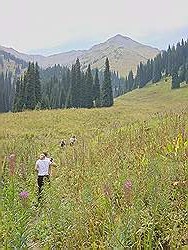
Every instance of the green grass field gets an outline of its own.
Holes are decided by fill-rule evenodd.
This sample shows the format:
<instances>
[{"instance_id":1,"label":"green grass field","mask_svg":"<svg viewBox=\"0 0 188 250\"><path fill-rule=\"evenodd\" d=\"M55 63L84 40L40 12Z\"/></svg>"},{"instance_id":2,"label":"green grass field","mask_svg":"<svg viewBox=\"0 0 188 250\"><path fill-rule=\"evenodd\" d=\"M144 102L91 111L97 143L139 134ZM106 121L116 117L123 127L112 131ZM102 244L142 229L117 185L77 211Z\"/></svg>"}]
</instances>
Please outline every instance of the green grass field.
<instances>
[{"instance_id":1,"label":"green grass field","mask_svg":"<svg viewBox=\"0 0 188 250\"><path fill-rule=\"evenodd\" d=\"M134 91L116 99L114 107L88 110L84 109L53 110L0 114L1 159L3 163L2 172L2 206L1 210L2 218L2 249L125 249L185 249L188 244L187 224L188 216L187 190L188 180L188 86L184 85L178 90L170 90L170 78L155 85L149 85L142 89ZM48 151L55 160L58 166L53 168L50 187L45 187L42 204L37 206L37 191L36 174L34 168L35 162L42 151ZM74 147L67 146L64 150L60 148L59 143L61 139L68 139L72 135L76 135L78 142ZM6 157L11 154L16 154L15 171L14 164ZM30 195L25 199L21 199L19 193L26 190Z\"/></svg>"}]
</instances>

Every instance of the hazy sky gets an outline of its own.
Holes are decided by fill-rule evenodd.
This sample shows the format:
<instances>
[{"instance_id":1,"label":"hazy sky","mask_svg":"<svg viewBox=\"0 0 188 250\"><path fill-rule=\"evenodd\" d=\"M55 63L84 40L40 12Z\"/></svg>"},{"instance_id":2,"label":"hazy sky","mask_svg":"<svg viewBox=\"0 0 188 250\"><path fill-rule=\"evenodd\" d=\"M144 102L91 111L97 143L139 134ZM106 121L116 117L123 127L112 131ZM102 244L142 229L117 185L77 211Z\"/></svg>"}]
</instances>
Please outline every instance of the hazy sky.
<instances>
[{"instance_id":1,"label":"hazy sky","mask_svg":"<svg viewBox=\"0 0 188 250\"><path fill-rule=\"evenodd\" d=\"M188 38L188 0L65 0L0 0L0 45L11 47L23 52L38 53L47 54L74 49L86 49L99 42L105 41L106 39L119 33L123 35L128 36L135 40L161 48L166 48L169 43L174 43L178 41L182 38Z\"/></svg>"}]
</instances>

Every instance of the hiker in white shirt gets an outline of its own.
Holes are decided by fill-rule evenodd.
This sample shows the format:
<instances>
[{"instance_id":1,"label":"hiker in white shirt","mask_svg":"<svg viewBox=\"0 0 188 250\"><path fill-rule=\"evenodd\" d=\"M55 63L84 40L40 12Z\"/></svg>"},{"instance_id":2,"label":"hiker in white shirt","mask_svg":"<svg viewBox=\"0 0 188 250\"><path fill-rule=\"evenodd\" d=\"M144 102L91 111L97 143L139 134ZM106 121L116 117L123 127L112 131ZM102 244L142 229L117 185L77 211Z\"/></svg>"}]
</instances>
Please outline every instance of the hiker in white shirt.
<instances>
[{"instance_id":1,"label":"hiker in white shirt","mask_svg":"<svg viewBox=\"0 0 188 250\"><path fill-rule=\"evenodd\" d=\"M43 154L41 154L39 159L36 161L35 170L37 171L38 175L38 180L37 178L38 186L38 191L39 197L38 197L40 201L42 189L44 184L44 180L45 181L51 182L50 181L49 177L51 173L51 165L53 164L50 159L50 158L45 157L45 155Z\"/></svg>"},{"instance_id":2,"label":"hiker in white shirt","mask_svg":"<svg viewBox=\"0 0 188 250\"><path fill-rule=\"evenodd\" d=\"M76 136L73 135L70 139L69 142L71 147L72 146L77 142L77 140Z\"/></svg>"}]
</instances>

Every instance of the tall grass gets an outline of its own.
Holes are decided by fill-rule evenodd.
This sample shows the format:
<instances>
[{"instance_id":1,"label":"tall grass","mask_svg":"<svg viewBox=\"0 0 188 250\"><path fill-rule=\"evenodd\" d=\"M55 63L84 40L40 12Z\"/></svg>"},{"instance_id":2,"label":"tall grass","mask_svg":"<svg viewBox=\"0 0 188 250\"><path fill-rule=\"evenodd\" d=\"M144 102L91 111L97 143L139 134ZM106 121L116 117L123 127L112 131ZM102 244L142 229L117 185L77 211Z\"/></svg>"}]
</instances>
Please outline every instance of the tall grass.
<instances>
[{"instance_id":1,"label":"tall grass","mask_svg":"<svg viewBox=\"0 0 188 250\"><path fill-rule=\"evenodd\" d=\"M154 114L146 112L139 113L132 119L129 113L122 111L118 103L111 109L91 110L45 111L25 112L21 114L9 114L4 117L4 123L1 132L1 141L3 145L2 156L2 179L1 236L1 249L26 249L30 248L55 249L82 249L86 248L97 249L181 249L188 244L187 226L188 216L187 190L188 186L188 113L187 109L176 112L162 112ZM50 186L45 185L41 205L37 200L37 178L34 168L35 162L42 150L48 150L57 163L58 167L53 169ZM67 146L64 150L59 147L60 140L70 137L72 133L76 135L79 142L73 147Z\"/></svg>"},{"instance_id":2,"label":"tall grass","mask_svg":"<svg viewBox=\"0 0 188 250\"><path fill-rule=\"evenodd\" d=\"M188 173L187 169L188 146L187 123L187 113L183 112L179 114L159 114L144 122L137 122L118 128L112 128L105 132L98 131L91 139L88 131L81 131L78 138L78 144L73 147L68 147L63 150L58 147L52 135L46 148L52 149L53 156L58 163L58 168L54 169L50 187L44 191L42 204L37 206L37 198L36 175L34 169L34 163L39 153L44 147L43 143L36 143L37 138L41 135L40 130L34 134L30 133L24 136L18 136L12 141L7 141L4 154L8 156L11 151L16 154L16 167L14 174L10 174L10 160L5 159L4 163L2 184L3 188L2 199L3 203L2 210L2 220L3 224L2 231L2 246L6 249L36 246L51 248L111 248L156 249L177 248L187 244L187 180ZM30 195L26 198L21 198L19 193L26 190Z\"/></svg>"}]
</instances>

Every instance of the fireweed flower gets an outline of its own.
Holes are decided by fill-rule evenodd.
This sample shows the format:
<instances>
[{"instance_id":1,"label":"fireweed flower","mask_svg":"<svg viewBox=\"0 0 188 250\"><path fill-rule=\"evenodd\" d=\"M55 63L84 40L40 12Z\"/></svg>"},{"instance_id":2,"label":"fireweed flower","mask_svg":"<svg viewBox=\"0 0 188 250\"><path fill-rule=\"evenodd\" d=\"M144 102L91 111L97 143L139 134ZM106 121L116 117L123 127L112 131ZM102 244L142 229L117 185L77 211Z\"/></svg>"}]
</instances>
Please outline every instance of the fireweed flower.
<instances>
[{"instance_id":1,"label":"fireweed flower","mask_svg":"<svg viewBox=\"0 0 188 250\"><path fill-rule=\"evenodd\" d=\"M27 199L29 195L30 194L26 191L22 191L22 193L21 191L19 195L21 199Z\"/></svg>"},{"instance_id":2,"label":"fireweed flower","mask_svg":"<svg viewBox=\"0 0 188 250\"><path fill-rule=\"evenodd\" d=\"M15 172L16 159L16 155L14 154L12 154L8 156L9 166L10 175L13 176Z\"/></svg>"},{"instance_id":3,"label":"fireweed flower","mask_svg":"<svg viewBox=\"0 0 188 250\"><path fill-rule=\"evenodd\" d=\"M124 197L126 201L126 203L129 207L130 206L132 202L131 203L132 199L132 182L130 180L126 180L123 185L123 189Z\"/></svg>"},{"instance_id":4,"label":"fireweed flower","mask_svg":"<svg viewBox=\"0 0 188 250\"><path fill-rule=\"evenodd\" d=\"M123 186L125 192L126 191L131 191L132 189L132 182L130 180L126 180Z\"/></svg>"}]
</instances>

